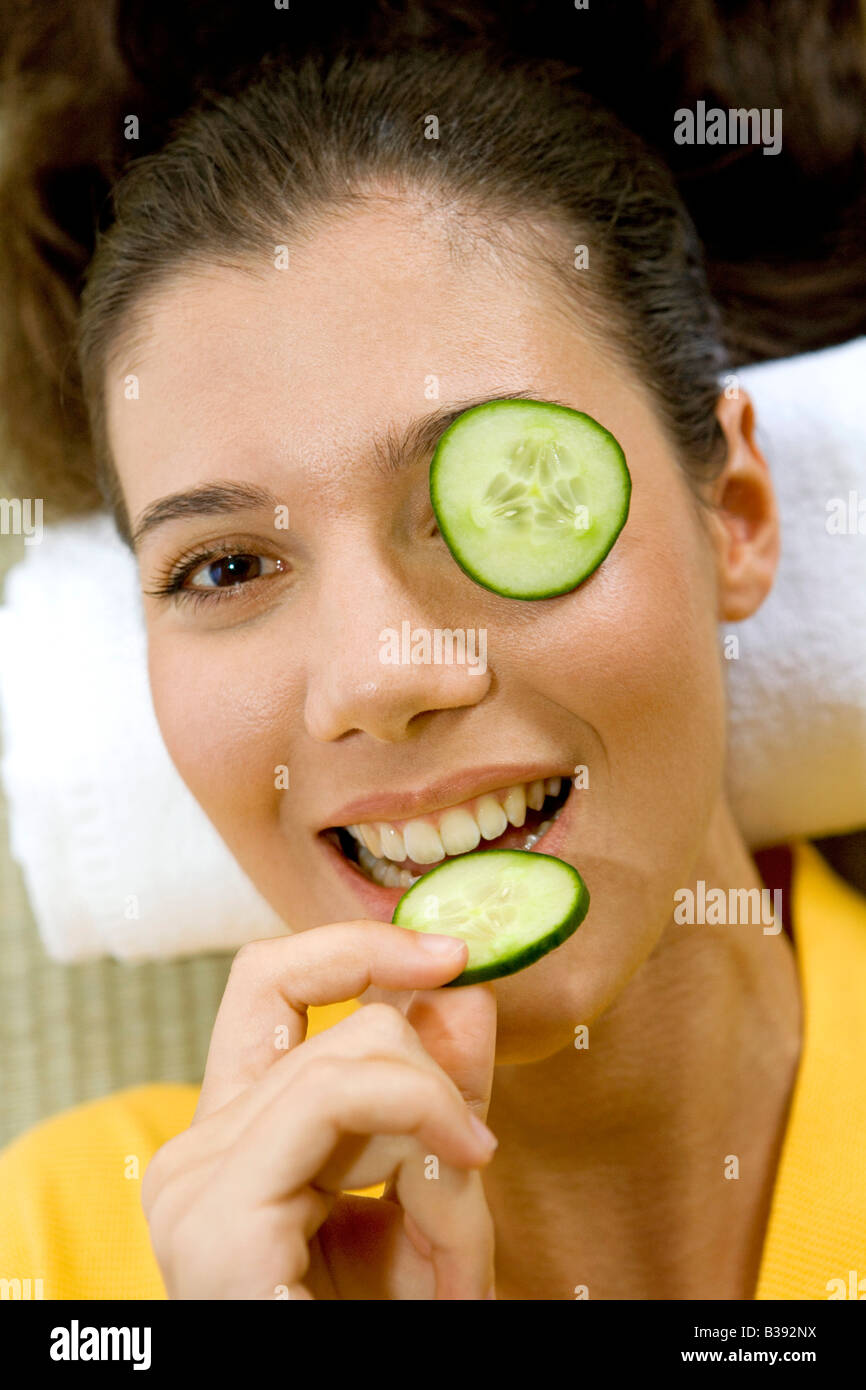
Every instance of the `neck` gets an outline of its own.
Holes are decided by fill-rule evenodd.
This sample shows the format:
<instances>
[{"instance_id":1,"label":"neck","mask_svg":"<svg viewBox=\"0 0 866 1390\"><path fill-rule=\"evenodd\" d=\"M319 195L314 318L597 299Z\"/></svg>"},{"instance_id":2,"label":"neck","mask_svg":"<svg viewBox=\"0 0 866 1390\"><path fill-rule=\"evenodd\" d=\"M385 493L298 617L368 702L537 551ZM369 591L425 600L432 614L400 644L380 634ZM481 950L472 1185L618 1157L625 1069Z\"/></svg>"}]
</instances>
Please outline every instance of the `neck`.
<instances>
[{"instance_id":1,"label":"neck","mask_svg":"<svg viewBox=\"0 0 866 1390\"><path fill-rule=\"evenodd\" d=\"M488 1120L501 1144L484 1178L497 1238L497 1286L500 1297L624 1299L753 1298L774 1179L800 1054L801 1030L800 996L793 950L785 933L764 934L762 924L683 926L670 921L658 945L611 1007L589 1027L588 1048L566 1048L541 1062L497 1068ZM694 874L709 887L761 889L761 879L726 808L720 808Z\"/></svg>"}]
</instances>

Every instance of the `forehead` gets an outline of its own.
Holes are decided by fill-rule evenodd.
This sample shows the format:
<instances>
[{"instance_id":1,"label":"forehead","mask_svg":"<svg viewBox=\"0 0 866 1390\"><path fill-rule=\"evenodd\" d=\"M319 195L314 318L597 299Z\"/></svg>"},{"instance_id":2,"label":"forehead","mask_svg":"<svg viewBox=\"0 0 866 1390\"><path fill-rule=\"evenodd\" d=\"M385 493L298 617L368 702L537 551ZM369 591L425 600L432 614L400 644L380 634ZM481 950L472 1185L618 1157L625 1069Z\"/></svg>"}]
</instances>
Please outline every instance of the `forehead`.
<instances>
[{"instance_id":1,"label":"forehead","mask_svg":"<svg viewBox=\"0 0 866 1390\"><path fill-rule=\"evenodd\" d=\"M473 252L465 236L456 244L439 218L417 209L381 202L337 217L284 255L270 244L241 268L213 265L180 271L163 285L134 324L135 350L119 348L107 371L106 398L109 437L131 515L158 495L234 473L278 482L280 455L296 457L300 445L311 474L332 475L336 460L356 457L364 438L393 424L397 427L443 403L536 382L539 393L566 399L603 420L634 386L582 327L579 308L541 274L530 274L531 261L487 240Z\"/></svg>"}]
</instances>

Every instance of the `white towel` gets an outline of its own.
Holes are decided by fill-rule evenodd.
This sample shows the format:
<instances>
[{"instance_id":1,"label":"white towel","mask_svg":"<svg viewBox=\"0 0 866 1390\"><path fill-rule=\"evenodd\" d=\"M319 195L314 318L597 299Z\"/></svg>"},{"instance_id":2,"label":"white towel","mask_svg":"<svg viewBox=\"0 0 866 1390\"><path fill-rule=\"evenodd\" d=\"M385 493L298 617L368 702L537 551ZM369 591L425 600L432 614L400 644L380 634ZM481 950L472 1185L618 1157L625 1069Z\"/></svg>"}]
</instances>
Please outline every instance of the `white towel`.
<instances>
[{"instance_id":1,"label":"white towel","mask_svg":"<svg viewBox=\"0 0 866 1390\"><path fill-rule=\"evenodd\" d=\"M106 515L44 528L43 537L7 575L5 601L0 610L0 702L4 756L1 770L9 806L10 848L20 864L41 937L49 956L64 962L106 955L125 960L166 958L234 948L248 940L284 934L286 927L247 878L177 773L164 745L151 700L137 566Z\"/></svg>"},{"instance_id":2,"label":"white towel","mask_svg":"<svg viewBox=\"0 0 866 1390\"><path fill-rule=\"evenodd\" d=\"M11 850L20 863L43 942L52 958L69 962L107 955L124 960L167 958L227 948L289 931L245 876L172 766L158 729L149 690L137 566L103 515L45 528L43 537L10 572L0 619L0 702L4 755L0 769L9 802ZM866 536L827 531L839 510L866 496L866 338L837 348L740 372L740 382L755 400L761 442L774 476L782 514L783 552L776 588L754 619L721 627L720 638L739 637L739 657L725 662L730 691L729 784L736 814L753 848L800 835L828 834L866 826Z\"/></svg>"},{"instance_id":3,"label":"white towel","mask_svg":"<svg viewBox=\"0 0 866 1390\"><path fill-rule=\"evenodd\" d=\"M741 371L741 382L755 403L758 442L770 466L781 515L782 551L776 582L766 601L751 619L722 629L739 637L740 658L728 662L729 722L728 783L735 812L749 845L756 848L793 838L843 833L866 825L866 426L866 337L841 346Z\"/></svg>"}]
</instances>

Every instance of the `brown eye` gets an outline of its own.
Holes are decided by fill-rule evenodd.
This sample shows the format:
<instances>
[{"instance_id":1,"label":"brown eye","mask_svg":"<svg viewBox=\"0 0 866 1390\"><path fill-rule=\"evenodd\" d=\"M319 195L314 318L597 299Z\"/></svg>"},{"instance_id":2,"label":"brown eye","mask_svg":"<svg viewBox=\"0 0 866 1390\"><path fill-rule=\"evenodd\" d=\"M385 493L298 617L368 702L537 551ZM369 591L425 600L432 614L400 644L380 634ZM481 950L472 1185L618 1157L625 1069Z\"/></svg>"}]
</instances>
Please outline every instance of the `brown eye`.
<instances>
[{"instance_id":1,"label":"brown eye","mask_svg":"<svg viewBox=\"0 0 866 1390\"><path fill-rule=\"evenodd\" d=\"M265 566L270 565L277 569L281 568L281 562L267 559L261 556L248 554L228 554L208 561L188 576L188 587L196 589L223 589L243 584L274 571L266 571Z\"/></svg>"}]
</instances>

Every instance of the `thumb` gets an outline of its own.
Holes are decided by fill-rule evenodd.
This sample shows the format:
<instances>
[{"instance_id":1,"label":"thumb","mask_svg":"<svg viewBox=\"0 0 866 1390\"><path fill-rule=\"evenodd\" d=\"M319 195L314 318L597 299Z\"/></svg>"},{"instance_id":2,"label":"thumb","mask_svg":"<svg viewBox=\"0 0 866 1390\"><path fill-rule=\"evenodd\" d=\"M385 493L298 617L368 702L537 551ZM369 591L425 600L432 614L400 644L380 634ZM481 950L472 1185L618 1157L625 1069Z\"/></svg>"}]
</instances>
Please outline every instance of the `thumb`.
<instances>
[{"instance_id":1,"label":"thumb","mask_svg":"<svg viewBox=\"0 0 866 1390\"><path fill-rule=\"evenodd\" d=\"M461 1093L470 1111L484 1121L487 1115L493 1084L497 1018L495 989L490 983L453 989L416 990L405 1015L417 1033L426 1051L451 1078Z\"/></svg>"}]
</instances>

